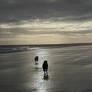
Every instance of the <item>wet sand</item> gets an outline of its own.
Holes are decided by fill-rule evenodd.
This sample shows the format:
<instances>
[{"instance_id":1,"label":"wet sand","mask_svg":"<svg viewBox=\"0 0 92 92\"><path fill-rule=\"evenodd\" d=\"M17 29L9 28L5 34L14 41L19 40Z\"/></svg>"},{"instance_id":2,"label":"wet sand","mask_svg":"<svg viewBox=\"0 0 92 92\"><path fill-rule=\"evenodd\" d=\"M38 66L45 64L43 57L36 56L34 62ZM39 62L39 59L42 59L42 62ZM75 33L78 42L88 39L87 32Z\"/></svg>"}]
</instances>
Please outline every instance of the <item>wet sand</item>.
<instances>
[{"instance_id":1,"label":"wet sand","mask_svg":"<svg viewBox=\"0 0 92 92\"><path fill-rule=\"evenodd\" d=\"M45 49L39 49L28 51L22 52L8 53L4 54L0 54L0 92L92 92L92 46L76 46L72 47L61 48ZM48 60L49 68L48 73L49 77L44 79L44 74L42 70L42 64L44 60ZM39 57L39 64L37 65L35 65L34 58L37 54Z\"/></svg>"}]
</instances>

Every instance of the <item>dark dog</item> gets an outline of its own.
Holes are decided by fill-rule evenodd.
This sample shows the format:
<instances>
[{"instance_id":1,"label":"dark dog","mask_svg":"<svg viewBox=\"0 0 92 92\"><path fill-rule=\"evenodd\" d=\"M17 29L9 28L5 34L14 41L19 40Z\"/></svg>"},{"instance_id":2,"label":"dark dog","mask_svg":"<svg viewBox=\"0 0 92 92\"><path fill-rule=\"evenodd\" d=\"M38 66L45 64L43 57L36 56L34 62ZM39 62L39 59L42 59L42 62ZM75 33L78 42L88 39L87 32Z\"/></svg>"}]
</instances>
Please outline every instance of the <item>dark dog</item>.
<instances>
[{"instance_id":1,"label":"dark dog","mask_svg":"<svg viewBox=\"0 0 92 92\"><path fill-rule=\"evenodd\" d=\"M48 74L47 70L48 72L48 65L47 61L44 61L43 65L42 66L44 73L45 75L45 73Z\"/></svg>"},{"instance_id":2,"label":"dark dog","mask_svg":"<svg viewBox=\"0 0 92 92\"><path fill-rule=\"evenodd\" d=\"M35 61L35 65L39 64L38 63L38 57L37 55L34 59Z\"/></svg>"}]
</instances>

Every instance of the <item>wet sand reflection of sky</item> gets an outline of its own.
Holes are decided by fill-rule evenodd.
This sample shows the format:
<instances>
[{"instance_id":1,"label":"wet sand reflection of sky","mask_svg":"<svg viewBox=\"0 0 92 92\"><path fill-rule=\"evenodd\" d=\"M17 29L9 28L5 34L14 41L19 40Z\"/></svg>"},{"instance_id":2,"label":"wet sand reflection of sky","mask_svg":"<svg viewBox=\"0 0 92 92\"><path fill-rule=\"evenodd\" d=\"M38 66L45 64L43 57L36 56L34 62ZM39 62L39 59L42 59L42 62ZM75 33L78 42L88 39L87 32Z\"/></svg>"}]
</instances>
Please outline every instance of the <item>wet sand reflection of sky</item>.
<instances>
[{"instance_id":1,"label":"wet sand reflection of sky","mask_svg":"<svg viewBox=\"0 0 92 92\"><path fill-rule=\"evenodd\" d=\"M40 52L38 49L36 54L35 52L35 56L38 56L39 58L38 65L34 65L34 67L33 67L35 72L32 76L31 74L30 77L31 75L33 80L29 82L27 86L29 86L29 88L32 87L32 90L35 92L47 92L48 84L49 82L50 84L50 80L47 78L48 79L44 79L44 73L42 69L42 65L44 60L48 59L48 51L44 50L40 50Z\"/></svg>"}]
</instances>

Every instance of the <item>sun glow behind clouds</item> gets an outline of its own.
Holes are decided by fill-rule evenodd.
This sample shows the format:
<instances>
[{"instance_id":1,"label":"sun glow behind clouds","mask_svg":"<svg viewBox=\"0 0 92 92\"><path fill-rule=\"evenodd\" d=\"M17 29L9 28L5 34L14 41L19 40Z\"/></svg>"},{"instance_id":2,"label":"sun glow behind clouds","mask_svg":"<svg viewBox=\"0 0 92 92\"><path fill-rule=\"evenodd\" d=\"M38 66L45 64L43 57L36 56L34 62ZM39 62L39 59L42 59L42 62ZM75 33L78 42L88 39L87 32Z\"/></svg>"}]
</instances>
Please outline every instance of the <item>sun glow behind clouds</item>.
<instances>
[{"instance_id":1,"label":"sun glow behind clouds","mask_svg":"<svg viewBox=\"0 0 92 92\"><path fill-rule=\"evenodd\" d=\"M59 31L77 31L86 30L90 30L91 29L92 31L92 27L91 24L92 26L92 21L80 22L63 22L59 21L61 22L55 21L49 21L43 20L45 21L36 20L34 21L21 21L21 22L17 24L18 23L14 24L16 23L2 24L1 23L0 28L7 29L21 28L32 29L57 29L57 33Z\"/></svg>"},{"instance_id":2,"label":"sun glow behind clouds","mask_svg":"<svg viewBox=\"0 0 92 92\"><path fill-rule=\"evenodd\" d=\"M50 34L45 34L41 35L20 35L19 37L11 39L11 38L6 39L8 38L5 39L0 39L1 42L3 40L3 44L8 43L6 44L11 44L9 43L13 44L17 43L18 44L54 44L65 43L66 42L67 43L68 42L66 38L65 40L65 36L64 38L63 36L56 34L57 35L53 34L48 35ZM16 42L15 43L15 41L16 41Z\"/></svg>"},{"instance_id":3,"label":"sun glow behind clouds","mask_svg":"<svg viewBox=\"0 0 92 92\"><path fill-rule=\"evenodd\" d=\"M91 35L92 37L92 28L91 24L92 26L92 21L82 22L64 22L56 21L48 20L50 21L44 20L36 20L32 21L30 20L28 21L21 21L17 23L1 24L0 25L1 32L0 33L1 37L0 38L0 44L55 44L68 43L85 42L91 42L92 40Z\"/></svg>"}]
</instances>

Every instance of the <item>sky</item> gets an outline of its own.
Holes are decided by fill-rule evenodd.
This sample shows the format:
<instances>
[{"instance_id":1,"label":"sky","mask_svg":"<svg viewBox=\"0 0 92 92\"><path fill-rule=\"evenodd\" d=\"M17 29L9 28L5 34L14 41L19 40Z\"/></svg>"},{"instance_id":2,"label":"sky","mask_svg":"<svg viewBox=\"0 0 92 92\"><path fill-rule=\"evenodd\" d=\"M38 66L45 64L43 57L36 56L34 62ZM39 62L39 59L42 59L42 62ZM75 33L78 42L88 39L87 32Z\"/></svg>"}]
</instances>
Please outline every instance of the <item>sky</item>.
<instances>
[{"instance_id":1,"label":"sky","mask_svg":"<svg viewBox=\"0 0 92 92\"><path fill-rule=\"evenodd\" d=\"M12 45L37 44L54 44L79 43L91 43L92 41L92 0L0 0L0 45Z\"/></svg>"}]
</instances>

